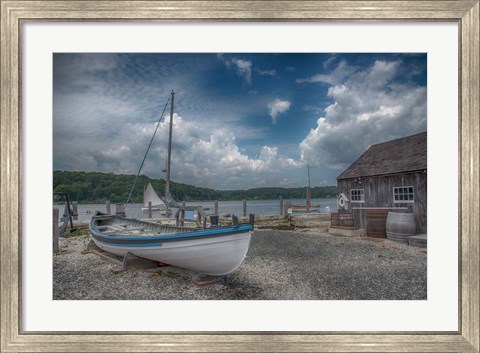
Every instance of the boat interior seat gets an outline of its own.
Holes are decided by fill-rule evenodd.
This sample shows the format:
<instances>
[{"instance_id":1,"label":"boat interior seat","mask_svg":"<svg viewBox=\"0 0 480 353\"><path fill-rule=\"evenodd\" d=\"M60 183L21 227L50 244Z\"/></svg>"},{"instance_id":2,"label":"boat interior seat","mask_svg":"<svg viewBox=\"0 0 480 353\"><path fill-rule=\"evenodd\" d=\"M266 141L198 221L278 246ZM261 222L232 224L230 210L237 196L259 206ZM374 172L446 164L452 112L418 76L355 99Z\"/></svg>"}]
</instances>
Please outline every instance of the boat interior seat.
<instances>
[{"instance_id":1,"label":"boat interior seat","mask_svg":"<svg viewBox=\"0 0 480 353\"><path fill-rule=\"evenodd\" d=\"M128 227L124 230L133 231L143 231L146 229L143 227Z\"/></svg>"}]
</instances>

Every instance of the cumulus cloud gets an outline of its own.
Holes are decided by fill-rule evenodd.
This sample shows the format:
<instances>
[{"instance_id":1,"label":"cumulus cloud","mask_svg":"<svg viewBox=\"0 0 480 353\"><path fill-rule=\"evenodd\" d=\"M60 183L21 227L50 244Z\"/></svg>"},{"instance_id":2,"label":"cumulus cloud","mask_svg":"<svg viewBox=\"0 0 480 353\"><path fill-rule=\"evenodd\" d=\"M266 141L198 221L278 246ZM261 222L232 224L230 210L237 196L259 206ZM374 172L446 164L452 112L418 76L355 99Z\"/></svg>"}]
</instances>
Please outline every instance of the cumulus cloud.
<instances>
[{"instance_id":1,"label":"cumulus cloud","mask_svg":"<svg viewBox=\"0 0 480 353\"><path fill-rule=\"evenodd\" d=\"M336 56L335 55L331 55L330 57L323 62L323 67L324 69L328 68L331 63L336 59Z\"/></svg>"},{"instance_id":2,"label":"cumulus cloud","mask_svg":"<svg viewBox=\"0 0 480 353\"><path fill-rule=\"evenodd\" d=\"M401 82L398 78L401 62L395 61L378 61L365 69L360 70L342 62L329 74L317 75L300 82L320 82L329 84L328 95L333 101L324 111L324 115L318 119L317 124L307 135L300 144L301 158L314 166L333 168L341 171L349 165L365 151L372 144L425 131L427 122L427 88L410 82Z\"/></svg>"},{"instance_id":3,"label":"cumulus cloud","mask_svg":"<svg viewBox=\"0 0 480 353\"><path fill-rule=\"evenodd\" d=\"M226 59L223 54L217 54L217 58L223 61L228 68L232 68L236 71L237 75L243 79L246 83L251 84L252 65L252 61L236 58Z\"/></svg>"},{"instance_id":4,"label":"cumulus cloud","mask_svg":"<svg viewBox=\"0 0 480 353\"><path fill-rule=\"evenodd\" d=\"M245 80L245 82L249 83L250 85L251 81L251 72L252 64L250 61L246 60L238 59L235 58L230 61L236 66L236 68L237 74Z\"/></svg>"},{"instance_id":5,"label":"cumulus cloud","mask_svg":"<svg viewBox=\"0 0 480 353\"><path fill-rule=\"evenodd\" d=\"M239 147L234 134L230 129L221 126L213 129L197 122L184 119L175 113L173 119L172 176L172 180L193 185L221 189L238 189L268 185L275 185L285 178L285 174L292 170L296 170L303 165L300 161L281 155L276 146L262 146L259 150L257 156L249 156ZM109 172L135 174L138 169L155 127L154 123L126 124L117 134L116 140L123 142L116 146L109 146L103 149L99 148L102 144L95 143L92 139L91 144L84 144L82 154L74 155L64 161L70 164L61 169L72 170L80 162L90 170ZM161 171L165 166L166 160L169 122L169 118L165 117L160 124L152 146L141 173L152 177L163 178ZM90 156L87 161L84 156Z\"/></svg>"},{"instance_id":6,"label":"cumulus cloud","mask_svg":"<svg viewBox=\"0 0 480 353\"><path fill-rule=\"evenodd\" d=\"M135 174L147 147L171 88L176 90L175 110L174 125L172 176L174 180L194 185L225 189L245 188L266 185L304 185L299 177L307 162L322 174L322 180L333 180L340 170L351 163L371 144L426 130L426 87L412 83L412 65L405 65L402 61L380 60L367 67L357 67L340 60L339 56L324 67L320 62L319 73L310 71L296 82L312 89L308 101L296 100L295 104L303 107L305 117L317 116L310 131L302 138L287 141L282 145L272 142L273 129L283 128L283 124L266 126L256 123L256 118L268 111L274 124L280 116L290 110L292 103L281 96L265 96L268 87L243 87L237 97L227 95L212 97L209 90L200 83L209 82L204 74L220 64L230 67L229 79L235 80L237 75L246 83L251 83L254 66L251 61L220 54L210 60L201 60L196 56L180 59L174 55L161 56L114 54L55 54L54 59L53 142L54 169L94 171ZM154 178L163 178L168 134L168 119L161 122L158 132L142 173ZM323 96L315 100L316 91ZM331 102L325 109L325 98Z\"/></svg>"},{"instance_id":7,"label":"cumulus cloud","mask_svg":"<svg viewBox=\"0 0 480 353\"><path fill-rule=\"evenodd\" d=\"M272 119L272 124L276 124L276 120L278 115L282 113L284 113L289 110L291 103L290 101L277 98L272 102L267 105L268 109L269 109L269 113Z\"/></svg>"},{"instance_id":8,"label":"cumulus cloud","mask_svg":"<svg viewBox=\"0 0 480 353\"><path fill-rule=\"evenodd\" d=\"M356 68L350 65L343 59L339 64L331 73L327 74L318 74L311 77L305 78L301 78L296 80L297 83L325 83L333 85L337 84L342 81L354 72L355 72Z\"/></svg>"},{"instance_id":9,"label":"cumulus cloud","mask_svg":"<svg viewBox=\"0 0 480 353\"><path fill-rule=\"evenodd\" d=\"M236 137L231 130L221 126L211 131L204 130L200 124L185 121L180 116L175 116L174 131L174 157L172 157L172 169L173 177L191 184L223 189L241 188L245 187L260 186L267 180L269 185L274 180L284 178L284 173L289 170L298 168L301 164L299 161L280 155L276 146L262 146L257 157L252 157L242 152L236 141Z\"/></svg>"}]
</instances>

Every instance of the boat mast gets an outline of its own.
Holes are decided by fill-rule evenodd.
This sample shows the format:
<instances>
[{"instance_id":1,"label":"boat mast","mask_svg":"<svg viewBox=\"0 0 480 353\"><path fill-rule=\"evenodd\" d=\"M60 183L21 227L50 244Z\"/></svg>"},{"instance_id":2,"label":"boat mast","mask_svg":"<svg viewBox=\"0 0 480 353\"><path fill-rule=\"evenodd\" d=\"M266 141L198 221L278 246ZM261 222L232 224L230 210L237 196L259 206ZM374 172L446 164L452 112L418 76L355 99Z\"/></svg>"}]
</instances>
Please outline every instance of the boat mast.
<instances>
[{"instance_id":1,"label":"boat mast","mask_svg":"<svg viewBox=\"0 0 480 353\"><path fill-rule=\"evenodd\" d=\"M171 160L172 138L173 118L174 96L174 92L172 89L171 94L171 100L170 119L169 130L168 149L167 160L166 173L165 194L165 202L167 210L168 210L169 202L168 198L170 194L170 168Z\"/></svg>"},{"instance_id":2,"label":"boat mast","mask_svg":"<svg viewBox=\"0 0 480 353\"><path fill-rule=\"evenodd\" d=\"M307 196L306 200L307 212L309 211L311 202L310 203L311 195L311 188L310 177L310 173L309 164L307 163L308 181L307 193L306 198Z\"/></svg>"}]
</instances>

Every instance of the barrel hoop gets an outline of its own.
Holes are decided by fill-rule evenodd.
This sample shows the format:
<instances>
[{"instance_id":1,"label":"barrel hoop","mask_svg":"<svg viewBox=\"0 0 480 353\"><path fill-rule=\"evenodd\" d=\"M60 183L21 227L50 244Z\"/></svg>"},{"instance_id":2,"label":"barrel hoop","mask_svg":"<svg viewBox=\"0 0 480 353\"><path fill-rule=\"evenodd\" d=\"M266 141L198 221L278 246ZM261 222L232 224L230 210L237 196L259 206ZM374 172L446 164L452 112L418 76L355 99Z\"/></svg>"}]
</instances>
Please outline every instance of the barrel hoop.
<instances>
[{"instance_id":1,"label":"barrel hoop","mask_svg":"<svg viewBox=\"0 0 480 353\"><path fill-rule=\"evenodd\" d=\"M393 236L404 237L409 237L415 235L413 234L409 234L399 233L391 232L387 231L387 235Z\"/></svg>"}]
</instances>

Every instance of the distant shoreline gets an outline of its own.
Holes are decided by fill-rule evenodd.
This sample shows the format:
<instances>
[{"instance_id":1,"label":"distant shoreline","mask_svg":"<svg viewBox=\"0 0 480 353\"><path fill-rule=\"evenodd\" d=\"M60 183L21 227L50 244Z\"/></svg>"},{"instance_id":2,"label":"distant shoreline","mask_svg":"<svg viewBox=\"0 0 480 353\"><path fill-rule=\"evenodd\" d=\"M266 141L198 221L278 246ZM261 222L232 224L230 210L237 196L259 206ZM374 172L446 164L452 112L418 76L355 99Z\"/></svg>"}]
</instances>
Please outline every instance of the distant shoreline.
<instances>
[{"instance_id":1,"label":"distant shoreline","mask_svg":"<svg viewBox=\"0 0 480 353\"><path fill-rule=\"evenodd\" d=\"M129 175L95 172L82 172L60 171L53 171L53 194L65 193L69 195L70 199L82 203L104 203L107 199L112 203L124 203L128 198L130 190L135 180L135 175ZM306 199L306 187L285 188L281 187L265 187L242 190L218 190L179 183L171 181L170 190L172 195L177 201L196 202L205 202L217 200L222 201L259 200L294 199ZM150 182L158 194L162 194L165 187L165 179L153 179L141 174L136 182L130 198L138 203L143 201L143 187ZM330 198L337 198L337 186L313 186L311 190L311 199Z\"/></svg>"}]
</instances>

